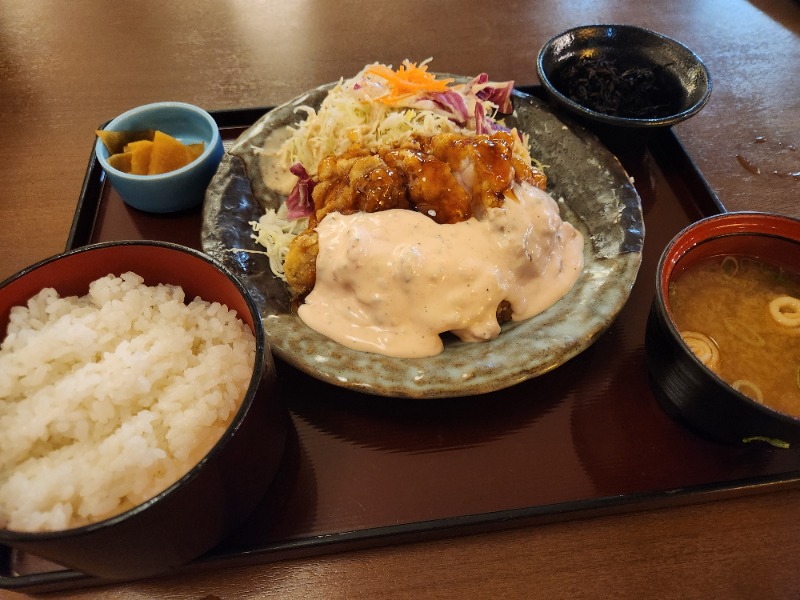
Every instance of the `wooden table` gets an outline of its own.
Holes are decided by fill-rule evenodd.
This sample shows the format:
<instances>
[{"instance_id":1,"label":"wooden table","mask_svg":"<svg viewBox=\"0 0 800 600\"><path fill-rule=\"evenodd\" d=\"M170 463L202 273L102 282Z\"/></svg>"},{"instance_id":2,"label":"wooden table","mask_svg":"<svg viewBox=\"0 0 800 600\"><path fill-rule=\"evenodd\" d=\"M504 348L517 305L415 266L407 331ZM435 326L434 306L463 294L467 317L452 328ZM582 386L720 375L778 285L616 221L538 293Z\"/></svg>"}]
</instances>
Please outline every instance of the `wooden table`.
<instances>
[{"instance_id":1,"label":"wooden table","mask_svg":"<svg viewBox=\"0 0 800 600\"><path fill-rule=\"evenodd\" d=\"M712 73L714 88L709 104L698 116L676 127L676 134L728 210L768 210L800 218L800 4L792 0L676 0L664 4L627 0L572 3L523 1L438 3L415 0L392 4L350 0L308 2L279 0L108 3L95 0L76 2L1 0L0 11L0 279L64 248L97 125L138 104L171 99L190 102L212 110L274 105L316 85L356 73L364 64L377 60L390 64L433 57L436 70L467 74L487 71L493 79L535 85L535 57L542 43L561 30L587 23L628 23L646 26L683 41L702 57ZM787 598L800 596L800 490L784 490L689 506L578 520L500 532L238 568L62 594L70 598L379 598L400 597L683 598ZM15 593L0 591L0 598L17 598Z\"/></svg>"}]
</instances>

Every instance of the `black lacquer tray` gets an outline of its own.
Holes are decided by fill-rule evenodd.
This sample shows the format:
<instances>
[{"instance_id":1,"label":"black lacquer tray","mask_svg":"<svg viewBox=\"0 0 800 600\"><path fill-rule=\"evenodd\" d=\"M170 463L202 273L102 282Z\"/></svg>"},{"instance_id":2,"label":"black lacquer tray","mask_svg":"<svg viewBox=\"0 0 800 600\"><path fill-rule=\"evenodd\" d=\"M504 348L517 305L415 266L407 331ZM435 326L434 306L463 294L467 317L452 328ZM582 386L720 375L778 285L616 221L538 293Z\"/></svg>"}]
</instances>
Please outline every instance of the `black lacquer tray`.
<instances>
[{"instance_id":1,"label":"black lacquer tray","mask_svg":"<svg viewBox=\"0 0 800 600\"><path fill-rule=\"evenodd\" d=\"M641 268L629 300L612 326L588 349L558 369L521 384L488 395L423 402L368 396L322 383L278 361L281 393L294 425L284 462L267 498L241 530L180 572L263 562L614 513L693 503L797 486L800 481L800 450L779 450L765 445L728 447L700 438L662 412L649 388L644 361L644 330L654 290L655 267L662 249L678 231L698 218L724 210L671 130L654 132L645 144L615 151L641 195L647 231ZM99 241L119 239L162 239L198 248L200 244L201 210L170 216L147 215L128 208L106 182L92 154L68 242L69 248ZM104 582L0 546L0 588L37 592L97 585ZM268 109L260 108L214 114L228 144Z\"/></svg>"}]
</instances>

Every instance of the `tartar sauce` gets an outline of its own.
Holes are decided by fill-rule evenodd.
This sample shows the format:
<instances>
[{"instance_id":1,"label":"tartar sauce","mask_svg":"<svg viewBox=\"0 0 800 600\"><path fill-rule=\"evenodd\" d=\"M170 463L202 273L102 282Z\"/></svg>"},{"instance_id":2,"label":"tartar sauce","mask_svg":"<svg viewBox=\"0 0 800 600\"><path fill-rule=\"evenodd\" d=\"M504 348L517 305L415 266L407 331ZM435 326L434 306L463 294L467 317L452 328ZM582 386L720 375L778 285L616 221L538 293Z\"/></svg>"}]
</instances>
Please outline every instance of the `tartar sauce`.
<instances>
[{"instance_id":1,"label":"tartar sauce","mask_svg":"<svg viewBox=\"0 0 800 600\"><path fill-rule=\"evenodd\" d=\"M560 218L558 206L550 195L527 183L513 184L501 208L490 208L481 221L474 218L454 224L439 224L418 212L396 209L373 213L329 214L318 224L319 243L315 286L297 312L309 327L350 348L397 357L422 357L435 355L443 351L442 332L450 331L466 342L494 339L501 331L495 312L503 299L510 302L513 320L525 320L552 306L573 287L583 268L583 236L571 225Z\"/></svg>"}]
</instances>

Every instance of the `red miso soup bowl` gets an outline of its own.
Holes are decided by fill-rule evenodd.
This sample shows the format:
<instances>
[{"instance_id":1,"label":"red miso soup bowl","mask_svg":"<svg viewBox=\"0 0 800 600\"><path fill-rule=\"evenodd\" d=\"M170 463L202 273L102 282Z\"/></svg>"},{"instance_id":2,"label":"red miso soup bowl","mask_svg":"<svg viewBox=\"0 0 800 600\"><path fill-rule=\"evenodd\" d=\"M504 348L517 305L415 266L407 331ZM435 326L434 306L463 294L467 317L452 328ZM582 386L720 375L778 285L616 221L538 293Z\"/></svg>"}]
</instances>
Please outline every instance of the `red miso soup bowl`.
<instances>
[{"instance_id":1,"label":"red miso soup bowl","mask_svg":"<svg viewBox=\"0 0 800 600\"><path fill-rule=\"evenodd\" d=\"M655 396L667 413L699 434L716 441L731 444L764 443L783 448L800 442L800 419L787 410L779 410L757 400L753 388L741 385L746 379L727 382L721 375L720 361L726 361L726 349L721 346L713 369L695 354L676 326L674 287L684 273L709 260L729 261L725 269L736 269L741 261L755 259L796 282L800 272L800 220L779 215L751 212L734 212L705 218L684 229L666 246L658 265L655 294L646 328L646 355L648 372ZM800 316L794 303L788 316L797 326L781 330L778 335L791 335L789 349L800 348L800 326L796 321ZM795 378L794 384L800 387L800 364L788 367ZM752 322L769 318L772 302ZM774 343L768 335L761 335L764 345ZM755 295L745 287L741 293ZM724 276L730 276L732 272L724 271ZM737 323L732 319L726 326Z\"/></svg>"},{"instance_id":2,"label":"red miso soup bowl","mask_svg":"<svg viewBox=\"0 0 800 600\"><path fill-rule=\"evenodd\" d=\"M220 437L209 436L209 441L195 453L200 458L186 458L176 479L137 504L129 500L121 512L86 522L67 521L63 529L19 526L6 513L0 526L0 543L93 576L108 579L131 579L167 572L202 555L238 527L265 497L282 458L288 422L287 415L276 393L276 373L257 308L244 287L220 264L200 252L171 243L143 241L103 243L68 251L34 265L0 283L0 340L9 341L10 323L31 298L45 288L54 288L61 298L87 295L90 283L111 274L118 276L131 271L143 278L146 286L168 285L181 287L186 295L169 305L177 308L198 296L206 302L224 304L239 320L232 338L240 341L248 328L255 338L253 367L249 367L249 359L224 361L218 353L213 356L218 365L234 366L237 372L231 387L239 401L229 400L226 416L219 421ZM44 392L40 412L52 410L52 402L74 402L69 393ZM192 398L173 413L185 418L199 402L196 385L188 384ZM204 313L193 325L205 333L223 319ZM94 381L113 381L121 369L113 367L96 370ZM140 476L138 463L118 477L151 481L153 475ZM119 395L91 396L98 405L120 403ZM68 488L70 476L84 484L80 469L61 470ZM144 360L155 351L152 344L135 356ZM159 400L166 394L164 386L151 386ZM196 355L201 342L195 338L189 350ZM250 357L254 352L251 340L242 346ZM171 345L163 362L177 353ZM159 300L156 311L165 311L166 302ZM162 334L153 344L170 343ZM19 405L33 393L14 398ZM109 465L121 454L108 453ZM162 440L168 435L159 435L160 428L152 438ZM141 445L121 446L133 452ZM141 330L153 331L149 320ZM93 414L79 419L97 421ZM205 380L219 381L214 373ZM69 331L84 336L71 325ZM66 437L74 435L68 430L60 434ZM184 440L198 438L186 434Z\"/></svg>"}]
</instances>

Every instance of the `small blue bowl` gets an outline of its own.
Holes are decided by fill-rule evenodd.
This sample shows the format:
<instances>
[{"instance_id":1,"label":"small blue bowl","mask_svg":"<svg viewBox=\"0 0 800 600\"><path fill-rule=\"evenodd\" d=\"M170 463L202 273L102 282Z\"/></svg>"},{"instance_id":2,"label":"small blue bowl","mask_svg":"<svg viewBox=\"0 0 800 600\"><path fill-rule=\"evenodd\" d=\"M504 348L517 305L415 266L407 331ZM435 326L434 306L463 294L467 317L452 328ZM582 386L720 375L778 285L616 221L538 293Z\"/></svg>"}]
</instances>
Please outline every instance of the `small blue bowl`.
<instances>
[{"instance_id":1,"label":"small blue bowl","mask_svg":"<svg viewBox=\"0 0 800 600\"><path fill-rule=\"evenodd\" d=\"M206 188L217 169L224 151L222 141L217 124L207 112L190 104L178 102L158 102L137 107L122 114L105 125L104 129L114 131L136 131L150 129L159 130L174 137L185 144L205 142L205 150L195 161L179 169L166 173L154 175L136 175L123 172L108 164L109 151L99 138L95 146L95 154L112 185L126 204L140 210L153 213L173 213L193 208L203 202Z\"/></svg>"}]
</instances>

